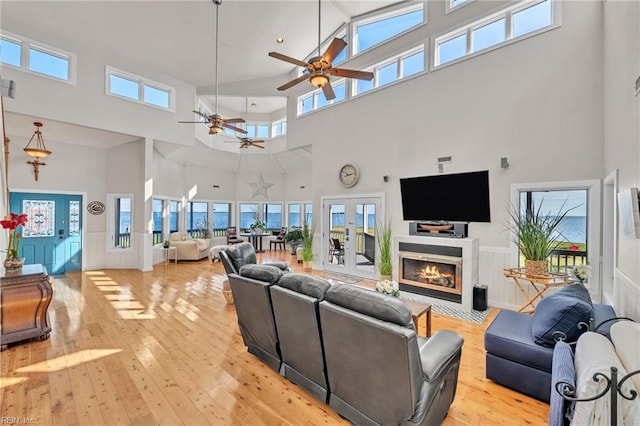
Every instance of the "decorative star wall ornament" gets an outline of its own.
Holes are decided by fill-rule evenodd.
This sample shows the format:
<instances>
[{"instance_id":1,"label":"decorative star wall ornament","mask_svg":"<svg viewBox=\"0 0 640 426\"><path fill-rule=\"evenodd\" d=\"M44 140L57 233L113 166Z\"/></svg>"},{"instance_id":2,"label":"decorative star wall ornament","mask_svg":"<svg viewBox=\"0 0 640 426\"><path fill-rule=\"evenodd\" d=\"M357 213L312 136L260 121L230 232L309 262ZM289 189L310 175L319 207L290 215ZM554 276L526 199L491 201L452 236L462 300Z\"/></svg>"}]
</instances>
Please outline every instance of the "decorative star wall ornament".
<instances>
[{"instance_id":1,"label":"decorative star wall ornament","mask_svg":"<svg viewBox=\"0 0 640 426\"><path fill-rule=\"evenodd\" d=\"M265 199L268 198L267 190L274 184L270 183L264 181L263 177L260 173L257 182L247 182L253 190L252 199L261 194Z\"/></svg>"}]
</instances>

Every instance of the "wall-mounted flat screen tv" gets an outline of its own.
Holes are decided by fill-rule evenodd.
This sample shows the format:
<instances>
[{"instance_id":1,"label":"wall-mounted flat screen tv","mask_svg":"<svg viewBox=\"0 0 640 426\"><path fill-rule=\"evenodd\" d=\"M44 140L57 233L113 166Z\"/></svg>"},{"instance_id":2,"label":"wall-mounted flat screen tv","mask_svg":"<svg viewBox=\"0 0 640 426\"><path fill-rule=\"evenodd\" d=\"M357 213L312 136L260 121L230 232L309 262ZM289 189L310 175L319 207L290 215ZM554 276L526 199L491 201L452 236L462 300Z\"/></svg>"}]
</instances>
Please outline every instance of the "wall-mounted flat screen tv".
<instances>
[{"instance_id":1,"label":"wall-mounted flat screen tv","mask_svg":"<svg viewBox=\"0 0 640 426\"><path fill-rule=\"evenodd\" d=\"M400 185L404 220L425 221L480 222L490 222L489 170L472 172L405 178L400 178Z\"/></svg>"}]
</instances>

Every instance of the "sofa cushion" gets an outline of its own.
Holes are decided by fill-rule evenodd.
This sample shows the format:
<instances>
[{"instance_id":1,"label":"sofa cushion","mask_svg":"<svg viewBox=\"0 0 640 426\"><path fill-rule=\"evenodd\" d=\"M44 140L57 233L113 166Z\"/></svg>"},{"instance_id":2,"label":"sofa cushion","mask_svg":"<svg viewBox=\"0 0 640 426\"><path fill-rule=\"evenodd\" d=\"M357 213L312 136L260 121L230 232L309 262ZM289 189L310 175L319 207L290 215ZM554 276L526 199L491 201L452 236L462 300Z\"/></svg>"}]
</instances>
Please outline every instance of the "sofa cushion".
<instances>
[{"instance_id":1,"label":"sofa cushion","mask_svg":"<svg viewBox=\"0 0 640 426\"><path fill-rule=\"evenodd\" d=\"M267 265L247 264L241 267L239 271L240 275L244 277L251 278L256 280L268 282L272 284L276 283L283 275L283 271L276 267Z\"/></svg>"},{"instance_id":2,"label":"sofa cushion","mask_svg":"<svg viewBox=\"0 0 640 426\"><path fill-rule=\"evenodd\" d=\"M562 334L566 342L574 342L588 327L592 313L592 303L587 289L582 284L576 284L565 287L553 294L543 298L536 307L531 326L531 333L536 344L552 348L555 343L557 335ZM584 323L584 327L579 327L579 323Z\"/></svg>"},{"instance_id":3,"label":"sofa cushion","mask_svg":"<svg viewBox=\"0 0 640 426\"><path fill-rule=\"evenodd\" d=\"M321 278L312 275L304 274L294 273L285 275L278 281L278 285L293 291L321 300L323 300L326 292L331 286L328 282Z\"/></svg>"},{"instance_id":4,"label":"sofa cushion","mask_svg":"<svg viewBox=\"0 0 640 426\"><path fill-rule=\"evenodd\" d=\"M640 370L640 352L638 350L640 339L640 323L629 321L619 321L611 326L611 339L615 347L616 352L625 369L630 372ZM630 377L638 391L640 389L640 373Z\"/></svg>"},{"instance_id":5,"label":"sofa cushion","mask_svg":"<svg viewBox=\"0 0 640 426\"><path fill-rule=\"evenodd\" d=\"M170 234L170 241L184 241L188 239L190 239L190 237L187 233L181 232L174 232Z\"/></svg>"},{"instance_id":6,"label":"sofa cushion","mask_svg":"<svg viewBox=\"0 0 640 426\"><path fill-rule=\"evenodd\" d=\"M502 310L487 329L484 338L485 348L487 352L496 356L502 358L540 370L551 374L553 350L549 348L538 345L533 341L531 330L532 316L514 311Z\"/></svg>"},{"instance_id":7,"label":"sofa cushion","mask_svg":"<svg viewBox=\"0 0 640 426\"><path fill-rule=\"evenodd\" d=\"M413 325L410 308L401 301L400 299L370 290L350 285L336 284L327 290L325 300L348 309L373 317L377 319L390 322L413 329Z\"/></svg>"}]
</instances>

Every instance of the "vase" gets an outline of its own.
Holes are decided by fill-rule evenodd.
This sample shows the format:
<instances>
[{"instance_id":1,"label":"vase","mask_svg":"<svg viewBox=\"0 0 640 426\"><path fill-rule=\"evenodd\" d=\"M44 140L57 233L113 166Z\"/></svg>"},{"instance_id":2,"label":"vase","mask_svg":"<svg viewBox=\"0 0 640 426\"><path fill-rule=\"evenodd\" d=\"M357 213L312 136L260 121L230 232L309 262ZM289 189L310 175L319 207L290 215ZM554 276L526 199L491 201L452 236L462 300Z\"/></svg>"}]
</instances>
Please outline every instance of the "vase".
<instances>
[{"instance_id":1,"label":"vase","mask_svg":"<svg viewBox=\"0 0 640 426\"><path fill-rule=\"evenodd\" d=\"M4 260L4 267L6 271L16 271L21 269L23 265L24 262L22 258L8 258Z\"/></svg>"},{"instance_id":2,"label":"vase","mask_svg":"<svg viewBox=\"0 0 640 426\"><path fill-rule=\"evenodd\" d=\"M546 275L548 272L548 262L545 260L531 260L525 259L525 273L528 275Z\"/></svg>"},{"instance_id":3,"label":"vase","mask_svg":"<svg viewBox=\"0 0 640 426\"><path fill-rule=\"evenodd\" d=\"M303 260L303 271L306 272L311 272L312 270L312 261L307 261Z\"/></svg>"},{"instance_id":4,"label":"vase","mask_svg":"<svg viewBox=\"0 0 640 426\"><path fill-rule=\"evenodd\" d=\"M391 281L392 279L392 275L386 275L380 274L380 281Z\"/></svg>"}]
</instances>

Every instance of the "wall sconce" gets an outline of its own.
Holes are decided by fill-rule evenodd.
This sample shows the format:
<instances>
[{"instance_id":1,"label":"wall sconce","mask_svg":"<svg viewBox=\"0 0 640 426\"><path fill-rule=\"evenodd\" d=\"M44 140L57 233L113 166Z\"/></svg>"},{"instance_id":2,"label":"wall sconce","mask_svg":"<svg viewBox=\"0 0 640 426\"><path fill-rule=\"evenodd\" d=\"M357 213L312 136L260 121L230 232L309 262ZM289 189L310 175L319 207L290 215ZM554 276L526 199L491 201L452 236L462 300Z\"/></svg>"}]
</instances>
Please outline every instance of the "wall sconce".
<instances>
[{"instance_id":1,"label":"wall sconce","mask_svg":"<svg viewBox=\"0 0 640 426\"><path fill-rule=\"evenodd\" d=\"M39 122L34 122L36 129L34 133L28 143L25 147L24 150L27 154L35 159L26 163L33 165L34 169L35 176L35 180L38 181L39 171L39 166L43 166L47 164L39 161L42 158L44 158L51 154L51 151L47 150L43 140L42 134L39 128L44 125ZM35 137L36 140L35 147L30 146Z\"/></svg>"}]
</instances>

